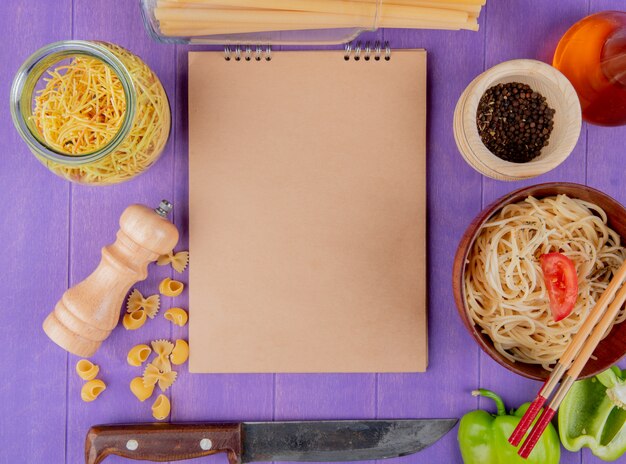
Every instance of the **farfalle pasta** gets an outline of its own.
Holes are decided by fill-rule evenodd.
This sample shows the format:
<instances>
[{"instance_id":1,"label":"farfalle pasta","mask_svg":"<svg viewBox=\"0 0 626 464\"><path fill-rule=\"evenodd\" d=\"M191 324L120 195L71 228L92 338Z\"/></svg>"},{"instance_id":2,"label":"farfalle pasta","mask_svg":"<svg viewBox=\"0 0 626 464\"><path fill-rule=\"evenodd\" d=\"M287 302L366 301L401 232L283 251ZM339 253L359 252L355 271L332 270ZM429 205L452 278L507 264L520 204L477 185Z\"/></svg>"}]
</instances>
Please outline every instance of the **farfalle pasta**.
<instances>
[{"instance_id":1,"label":"farfalle pasta","mask_svg":"<svg viewBox=\"0 0 626 464\"><path fill-rule=\"evenodd\" d=\"M125 329L130 330L137 330L145 324L147 317L146 313L142 308L131 313L125 314L123 318L123 325Z\"/></svg>"},{"instance_id":2,"label":"farfalle pasta","mask_svg":"<svg viewBox=\"0 0 626 464\"><path fill-rule=\"evenodd\" d=\"M93 380L97 375L99 371L99 366L95 365L90 361L86 359L81 359L76 363L75 369L77 373L80 378L86 381Z\"/></svg>"},{"instance_id":3,"label":"farfalle pasta","mask_svg":"<svg viewBox=\"0 0 626 464\"><path fill-rule=\"evenodd\" d=\"M130 385L130 389L133 394L138 398L138 400L142 402L151 397L153 393L154 389L154 385L145 385L142 377L136 377L131 380Z\"/></svg>"},{"instance_id":4,"label":"farfalle pasta","mask_svg":"<svg viewBox=\"0 0 626 464\"><path fill-rule=\"evenodd\" d=\"M152 406L152 413L154 418L158 420L163 420L167 418L170 414L171 406L169 399L164 394L160 394L155 401Z\"/></svg>"},{"instance_id":5,"label":"farfalle pasta","mask_svg":"<svg viewBox=\"0 0 626 464\"><path fill-rule=\"evenodd\" d=\"M93 401L106 389L106 385L102 380L98 379L94 379L85 383L81 389L81 399L85 402L89 402Z\"/></svg>"},{"instance_id":6,"label":"farfalle pasta","mask_svg":"<svg viewBox=\"0 0 626 464\"><path fill-rule=\"evenodd\" d=\"M167 372L159 370L156 366L151 363L149 363L146 368L143 375L143 381L145 386L153 386L157 383L161 391L165 391L176 381L177 373L171 370Z\"/></svg>"},{"instance_id":7,"label":"farfalle pasta","mask_svg":"<svg viewBox=\"0 0 626 464\"><path fill-rule=\"evenodd\" d=\"M164 295L169 297L173 297L177 296L181 294L184 288L184 284L181 282L170 278L166 278L161 281L159 288L159 292Z\"/></svg>"},{"instance_id":8,"label":"farfalle pasta","mask_svg":"<svg viewBox=\"0 0 626 464\"><path fill-rule=\"evenodd\" d=\"M135 346L130 349L127 355L127 363L132 366L141 366L148 358L152 351L152 350L149 346L144 344L140 344Z\"/></svg>"},{"instance_id":9,"label":"farfalle pasta","mask_svg":"<svg viewBox=\"0 0 626 464\"><path fill-rule=\"evenodd\" d=\"M177 339L174 347L170 356L170 360L172 364L179 365L184 364L187 360L189 356L189 347L186 341L181 339Z\"/></svg>"},{"instance_id":10,"label":"farfalle pasta","mask_svg":"<svg viewBox=\"0 0 626 464\"><path fill-rule=\"evenodd\" d=\"M186 268L188 264L189 258L189 251L183 251L176 253L172 251L165 255L160 256L157 260L157 264L162 266L164 265L171 264L172 268L179 273L183 273Z\"/></svg>"},{"instance_id":11,"label":"farfalle pasta","mask_svg":"<svg viewBox=\"0 0 626 464\"><path fill-rule=\"evenodd\" d=\"M174 348L174 344L167 340L162 339L160 340L156 340L151 342L152 348L156 356L153 360L152 363L155 367L161 371L166 372L171 371L170 359L169 358Z\"/></svg>"},{"instance_id":12,"label":"farfalle pasta","mask_svg":"<svg viewBox=\"0 0 626 464\"><path fill-rule=\"evenodd\" d=\"M133 313L139 310L143 310L150 319L154 318L159 311L160 303L160 298L158 294L152 295L145 298L138 289L134 289L132 293L129 296L127 302L127 313Z\"/></svg>"},{"instance_id":13,"label":"farfalle pasta","mask_svg":"<svg viewBox=\"0 0 626 464\"><path fill-rule=\"evenodd\" d=\"M186 311L178 307L174 307L176 308L171 308L167 310L164 314L165 319L166 319L177 325L182 327L187 323L188 319L188 315Z\"/></svg>"}]
</instances>

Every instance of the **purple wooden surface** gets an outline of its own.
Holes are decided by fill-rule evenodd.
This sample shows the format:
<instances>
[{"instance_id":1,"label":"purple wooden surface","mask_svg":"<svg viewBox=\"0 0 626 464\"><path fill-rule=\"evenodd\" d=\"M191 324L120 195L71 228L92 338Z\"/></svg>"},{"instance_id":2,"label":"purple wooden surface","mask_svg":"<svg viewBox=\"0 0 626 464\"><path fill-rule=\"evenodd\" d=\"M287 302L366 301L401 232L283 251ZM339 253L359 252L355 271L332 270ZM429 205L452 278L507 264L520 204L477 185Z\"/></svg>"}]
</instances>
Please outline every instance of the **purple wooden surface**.
<instances>
[{"instance_id":1,"label":"purple wooden surface","mask_svg":"<svg viewBox=\"0 0 626 464\"><path fill-rule=\"evenodd\" d=\"M174 219L182 234L180 249L187 248L187 199L186 48L156 44L143 32L136 0L3 0L0 4L0 35L4 43L0 73L0 88L6 106L12 74L29 54L48 42L71 38L109 40L127 47L144 58L160 77L169 95L174 124L169 145L161 160L146 174L122 186L98 188L71 185L47 172L30 154L12 126L7 108L0 113L0 137L4 148L0 163L0 191L7 200L0 226L0 236L5 244L0 321L0 337L6 349L0 365L6 378L0 385L4 405L0 425L0 463L82 463L84 434L90 425L103 422L150 421L150 400L139 404L128 390L128 382L142 370L125 365L126 352L132 345L158 338L186 338L187 328L173 327L159 316L138 332L116 331L94 358L109 387L95 403L80 402L81 382L74 373L75 358L49 343L39 325L66 287L83 279L99 260L100 247L114 239L119 214L131 202L154 204L164 197L175 202ZM559 36L576 20L595 10L626 8L626 0L572 0L556 2L541 0L491 0L482 16L480 32L380 31L367 37L384 37L395 47L422 47L428 50L429 81L428 114L430 362L428 373L411 375L189 375L184 367L178 369L180 378L168 393L172 401L172 420L285 419L403 417L458 417L479 405L493 409L491 404L471 398L468 391L480 385L501 392L510 408L532 397L539 385L511 374L479 351L461 325L452 299L450 274L454 252L462 232L480 209L503 193L523 185L550 180L588 182L626 204L626 187L623 180L625 129L585 126L573 155L560 168L536 180L506 184L483 178L464 163L454 144L451 125L454 106L465 85L482 70L506 59L529 57L549 61ZM397 463L460 463L455 430L432 447L416 455L398 459ZM171 269L152 266L148 279L137 287L145 294L155 293L160 278L173 275ZM597 462L590 453L564 453L562 463ZM163 299L162 307L187 306L187 292L175 299ZM226 462L222 456L193 462ZM106 462L124 462L111 457Z\"/></svg>"}]
</instances>

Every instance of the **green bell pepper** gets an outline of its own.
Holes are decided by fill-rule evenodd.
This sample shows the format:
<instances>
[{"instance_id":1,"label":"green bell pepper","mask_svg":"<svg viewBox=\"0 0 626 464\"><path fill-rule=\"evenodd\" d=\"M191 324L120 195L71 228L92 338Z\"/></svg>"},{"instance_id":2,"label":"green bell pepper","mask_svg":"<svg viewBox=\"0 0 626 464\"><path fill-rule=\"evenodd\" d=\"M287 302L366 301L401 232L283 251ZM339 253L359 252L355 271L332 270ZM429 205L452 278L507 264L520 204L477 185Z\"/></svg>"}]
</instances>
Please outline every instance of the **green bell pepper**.
<instances>
[{"instance_id":1,"label":"green bell pepper","mask_svg":"<svg viewBox=\"0 0 626 464\"><path fill-rule=\"evenodd\" d=\"M626 372L615 366L595 377L575 382L560 407L558 416L559 432L563 446L570 451L577 451L584 447L589 447L594 455L606 461L616 460L626 452L626 412L624 408L626 401Z\"/></svg>"},{"instance_id":2,"label":"green bell pepper","mask_svg":"<svg viewBox=\"0 0 626 464\"><path fill-rule=\"evenodd\" d=\"M560 459L560 447L557 433L552 424L550 424L531 453L528 459L524 459L517 454L519 447L515 447L509 443L508 439L530 404L526 402L518 409L507 416L503 401L499 396L488 390L481 389L471 392L475 396L480 395L495 400L498 414L494 415L482 410L471 411L462 417L457 435L464 464L557 464Z\"/></svg>"}]
</instances>

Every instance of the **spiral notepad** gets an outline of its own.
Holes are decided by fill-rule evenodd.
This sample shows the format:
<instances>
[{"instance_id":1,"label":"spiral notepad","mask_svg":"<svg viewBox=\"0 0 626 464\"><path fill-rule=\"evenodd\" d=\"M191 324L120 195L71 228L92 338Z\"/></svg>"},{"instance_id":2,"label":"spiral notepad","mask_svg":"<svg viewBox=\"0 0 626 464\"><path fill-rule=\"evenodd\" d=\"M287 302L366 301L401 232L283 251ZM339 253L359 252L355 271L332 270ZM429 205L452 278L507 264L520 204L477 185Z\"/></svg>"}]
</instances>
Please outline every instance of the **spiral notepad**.
<instances>
[{"instance_id":1,"label":"spiral notepad","mask_svg":"<svg viewBox=\"0 0 626 464\"><path fill-rule=\"evenodd\" d=\"M294 372L422 372L427 366L426 284L426 175L425 152L426 122L426 52L422 50L390 50L384 45L374 43L339 51L271 51L255 47L232 48L221 52L193 52L189 54L190 274L190 372L201 373Z\"/></svg>"}]
</instances>

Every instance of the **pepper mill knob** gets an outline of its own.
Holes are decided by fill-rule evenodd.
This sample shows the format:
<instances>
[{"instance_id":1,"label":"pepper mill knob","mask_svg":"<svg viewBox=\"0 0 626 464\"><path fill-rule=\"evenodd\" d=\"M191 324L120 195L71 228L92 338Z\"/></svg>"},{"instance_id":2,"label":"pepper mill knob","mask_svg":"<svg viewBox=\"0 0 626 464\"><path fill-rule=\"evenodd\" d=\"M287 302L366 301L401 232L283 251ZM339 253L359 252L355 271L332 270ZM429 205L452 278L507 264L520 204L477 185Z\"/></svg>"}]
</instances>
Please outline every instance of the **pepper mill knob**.
<instances>
[{"instance_id":1,"label":"pepper mill knob","mask_svg":"<svg viewBox=\"0 0 626 464\"><path fill-rule=\"evenodd\" d=\"M161 255L171 252L178 241L179 236L177 228L166 218L173 205L164 199L155 210L139 204L130 205L122 214L119 221L120 226L114 243L103 248L101 261L92 274L75 286L67 290L43 323L43 329L50 339L69 352L84 357L92 356L117 325L124 297L133 285L147 277L147 266Z\"/></svg>"}]
</instances>

